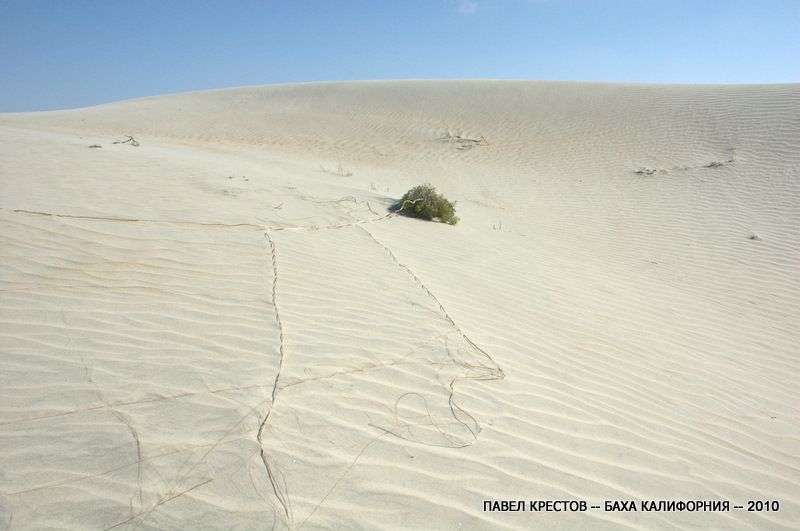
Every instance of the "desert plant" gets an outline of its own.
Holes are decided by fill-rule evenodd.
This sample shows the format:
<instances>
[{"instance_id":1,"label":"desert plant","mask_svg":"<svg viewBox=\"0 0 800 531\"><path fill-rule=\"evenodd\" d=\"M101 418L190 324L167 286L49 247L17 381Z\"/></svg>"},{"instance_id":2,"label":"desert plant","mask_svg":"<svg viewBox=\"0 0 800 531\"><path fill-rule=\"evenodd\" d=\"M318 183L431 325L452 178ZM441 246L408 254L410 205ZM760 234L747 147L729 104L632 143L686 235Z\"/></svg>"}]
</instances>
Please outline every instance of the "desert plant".
<instances>
[{"instance_id":1,"label":"desert plant","mask_svg":"<svg viewBox=\"0 0 800 531\"><path fill-rule=\"evenodd\" d=\"M430 184L419 185L414 187L404 194L400 201L393 206L392 210L398 213L430 221L435 220L452 225L456 224L460 220L455 214L455 208L456 202L451 202L435 191L437 189Z\"/></svg>"}]
</instances>

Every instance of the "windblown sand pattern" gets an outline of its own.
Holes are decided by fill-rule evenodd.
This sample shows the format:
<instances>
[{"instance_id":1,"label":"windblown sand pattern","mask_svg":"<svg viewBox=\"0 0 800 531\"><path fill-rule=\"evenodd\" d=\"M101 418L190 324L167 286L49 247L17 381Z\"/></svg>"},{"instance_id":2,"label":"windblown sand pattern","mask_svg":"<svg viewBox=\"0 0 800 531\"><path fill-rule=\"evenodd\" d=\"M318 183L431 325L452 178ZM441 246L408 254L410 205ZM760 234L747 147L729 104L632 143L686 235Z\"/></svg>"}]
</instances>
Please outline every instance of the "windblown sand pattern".
<instances>
[{"instance_id":1,"label":"windblown sand pattern","mask_svg":"<svg viewBox=\"0 0 800 531\"><path fill-rule=\"evenodd\" d=\"M237 89L167 96L62 112L0 115L0 528L174 529L178 528L695 529L795 529L800 518L800 332L800 86L674 86L523 82L432 81L336 83ZM677 500L780 500L779 512L651 513L484 513L486 499ZM412 185L431 181L457 203L460 224L450 227L390 215L386 208ZM141 144L120 143L130 134Z\"/></svg>"}]
</instances>

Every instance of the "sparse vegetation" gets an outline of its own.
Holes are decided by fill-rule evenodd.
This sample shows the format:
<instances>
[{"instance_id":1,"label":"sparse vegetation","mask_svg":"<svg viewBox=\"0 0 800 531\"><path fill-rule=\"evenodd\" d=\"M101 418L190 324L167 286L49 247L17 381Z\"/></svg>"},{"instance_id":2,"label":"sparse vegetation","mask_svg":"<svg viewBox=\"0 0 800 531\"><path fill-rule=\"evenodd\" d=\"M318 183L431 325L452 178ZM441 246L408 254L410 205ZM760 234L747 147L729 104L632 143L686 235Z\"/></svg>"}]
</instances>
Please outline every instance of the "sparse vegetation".
<instances>
[{"instance_id":1,"label":"sparse vegetation","mask_svg":"<svg viewBox=\"0 0 800 531\"><path fill-rule=\"evenodd\" d=\"M645 167L641 167L635 170L634 169L634 173L638 175L651 175L655 174L658 170L656 169Z\"/></svg>"},{"instance_id":2,"label":"sparse vegetation","mask_svg":"<svg viewBox=\"0 0 800 531\"><path fill-rule=\"evenodd\" d=\"M446 143L455 144L457 150L464 151L480 146L489 146L489 143L482 134L479 138L471 138L463 135L461 129L451 130L448 129L440 139L441 141Z\"/></svg>"},{"instance_id":3,"label":"sparse vegetation","mask_svg":"<svg viewBox=\"0 0 800 531\"><path fill-rule=\"evenodd\" d=\"M723 161L713 161L703 165L703 168L717 168L726 166L734 163L734 159L730 157L730 159Z\"/></svg>"},{"instance_id":4,"label":"sparse vegetation","mask_svg":"<svg viewBox=\"0 0 800 531\"><path fill-rule=\"evenodd\" d=\"M139 142L132 137L133 136L128 135L125 140L112 142L114 143L112 144L128 144L134 147L139 147Z\"/></svg>"},{"instance_id":5,"label":"sparse vegetation","mask_svg":"<svg viewBox=\"0 0 800 531\"><path fill-rule=\"evenodd\" d=\"M345 177L349 177L353 175L353 172L348 168L343 165L341 161L339 161L336 169L334 173L340 176ZM328 168L320 164L319 166L323 173L331 173L332 171Z\"/></svg>"},{"instance_id":6,"label":"sparse vegetation","mask_svg":"<svg viewBox=\"0 0 800 531\"><path fill-rule=\"evenodd\" d=\"M436 188L430 184L425 184L416 186L405 193L401 200L392 207L392 210L398 213L430 221L437 220L454 226L460 219L455 215L455 208L456 202L449 201L440 194L436 192Z\"/></svg>"}]
</instances>

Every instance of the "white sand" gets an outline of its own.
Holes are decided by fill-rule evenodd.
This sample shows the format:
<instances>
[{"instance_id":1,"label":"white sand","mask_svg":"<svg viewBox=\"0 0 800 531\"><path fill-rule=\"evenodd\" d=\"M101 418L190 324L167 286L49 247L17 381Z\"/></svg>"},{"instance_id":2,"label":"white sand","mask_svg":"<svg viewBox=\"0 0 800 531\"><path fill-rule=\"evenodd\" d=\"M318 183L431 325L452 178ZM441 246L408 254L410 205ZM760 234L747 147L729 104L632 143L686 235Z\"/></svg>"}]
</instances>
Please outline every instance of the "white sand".
<instances>
[{"instance_id":1,"label":"white sand","mask_svg":"<svg viewBox=\"0 0 800 531\"><path fill-rule=\"evenodd\" d=\"M798 529L800 511L800 86L672 86L527 82L436 82L315 83L164 96L59 113L0 114L0 529L403 528L466 529ZM607 500L645 500L779 500L779 512L483 512L483 500ZM412 185L430 181L457 203L461 224L450 226L385 215L387 207ZM455 134L486 142L461 150ZM133 134L141 146L111 143Z\"/></svg>"}]
</instances>

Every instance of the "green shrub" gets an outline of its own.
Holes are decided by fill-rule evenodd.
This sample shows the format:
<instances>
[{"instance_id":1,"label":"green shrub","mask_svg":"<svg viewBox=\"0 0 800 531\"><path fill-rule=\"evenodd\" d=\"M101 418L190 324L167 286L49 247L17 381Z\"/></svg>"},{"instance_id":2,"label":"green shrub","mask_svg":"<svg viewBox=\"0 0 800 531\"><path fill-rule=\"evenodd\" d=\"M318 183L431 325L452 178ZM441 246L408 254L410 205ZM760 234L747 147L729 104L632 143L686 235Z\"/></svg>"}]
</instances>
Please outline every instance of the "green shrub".
<instances>
[{"instance_id":1,"label":"green shrub","mask_svg":"<svg viewBox=\"0 0 800 531\"><path fill-rule=\"evenodd\" d=\"M392 207L392 210L402 214L430 221L435 220L452 225L456 224L460 220L455 214L455 202L451 202L436 192L436 188L429 184L425 184L416 186L405 193L401 200Z\"/></svg>"}]
</instances>

